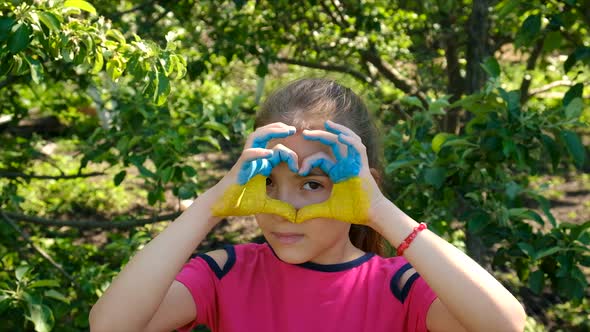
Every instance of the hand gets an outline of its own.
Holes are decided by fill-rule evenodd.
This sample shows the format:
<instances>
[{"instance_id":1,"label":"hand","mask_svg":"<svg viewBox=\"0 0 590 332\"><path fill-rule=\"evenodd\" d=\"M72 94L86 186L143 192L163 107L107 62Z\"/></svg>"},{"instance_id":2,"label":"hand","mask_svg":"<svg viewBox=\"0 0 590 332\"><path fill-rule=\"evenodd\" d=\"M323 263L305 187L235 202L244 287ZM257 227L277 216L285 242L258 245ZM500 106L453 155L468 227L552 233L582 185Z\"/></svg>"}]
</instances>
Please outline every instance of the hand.
<instances>
[{"instance_id":1,"label":"hand","mask_svg":"<svg viewBox=\"0 0 590 332\"><path fill-rule=\"evenodd\" d=\"M370 224L374 210L385 198L371 174L366 153L366 148L363 144L361 138L349 128L328 120L325 124L326 130L306 130L302 132L305 139L322 142L332 148L336 161L334 161L322 152L306 157L298 173L303 176L307 175L312 168L319 167L334 181L331 197L325 202L308 206L301 210L297 216L297 222L318 217L329 217L351 223Z\"/></svg>"},{"instance_id":2,"label":"hand","mask_svg":"<svg viewBox=\"0 0 590 332\"><path fill-rule=\"evenodd\" d=\"M296 154L282 144L278 144L271 149L265 148L269 141L276 138L283 138L295 134L297 128L278 122L259 128L249 136L242 154L232 169L220 182L217 189L221 193L217 199L217 203L213 206L212 211L215 216L227 216L250 215L260 213L271 213L279 215L291 221L295 220L295 209L288 203L278 200L269 198L266 193L266 179L271 173L273 168L281 162L286 162L293 173L297 173L298 158Z\"/></svg>"}]
</instances>

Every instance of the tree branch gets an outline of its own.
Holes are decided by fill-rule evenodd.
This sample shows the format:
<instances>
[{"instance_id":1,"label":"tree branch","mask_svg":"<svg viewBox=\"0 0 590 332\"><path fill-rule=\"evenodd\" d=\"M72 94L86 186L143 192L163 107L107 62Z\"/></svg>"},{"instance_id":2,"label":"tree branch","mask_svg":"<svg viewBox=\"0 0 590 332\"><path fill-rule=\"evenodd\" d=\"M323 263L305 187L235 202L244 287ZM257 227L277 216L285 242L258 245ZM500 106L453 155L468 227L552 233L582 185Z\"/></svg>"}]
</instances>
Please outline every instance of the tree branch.
<instances>
[{"instance_id":1,"label":"tree branch","mask_svg":"<svg viewBox=\"0 0 590 332\"><path fill-rule=\"evenodd\" d=\"M64 270L62 266L56 262L53 258L42 249L33 243L31 239L29 234L18 226L15 221L10 218L5 212L0 211L0 215L7 221L9 225L19 233L30 246L46 260L52 265L69 280L73 284L79 289L80 287L75 278L74 278Z\"/></svg>"},{"instance_id":2,"label":"tree branch","mask_svg":"<svg viewBox=\"0 0 590 332\"><path fill-rule=\"evenodd\" d=\"M178 212L142 219L132 219L124 221L110 221L106 220L102 221L92 220L73 220L65 221L49 219L33 216L31 216L0 210L1 214L20 221L24 221L42 225L53 226L67 226L81 229L86 228L115 229L126 229L153 223L173 220L179 216L182 212Z\"/></svg>"},{"instance_id":3,"label":"tree branch","mask_svg":"<svg viewBox=\"0 0 590 332\"><path fill-rule=\"evenodd\" d=\"M277 62L297 65L311 68L320 69L328 71L340 72L348 74L361 81L364 83L373 83L370 77L362 73L353 69L349 66L341 65L332 65L330 64L313 62L281 57L277 57L276 60Z\"/></svg>"},{"instance_id":4,"label":"tree branch","mask_svg":"<svg viewBox=\"0 0 590 332\"><path fill-rule=\"evenodd\" d=\"M117 19L122 16L126 14L131 13L135 11L137 11L152 5L158 1L156 0L150 0L143 3L137 5L128 10L117 12L107 17L112 20Z\"/></svg>"},{"instance_id":5,"label":"tree branch","mask_svg":"<svg viewBox=\"0 0 590 332\"><path fill-rule=\"evenodd\" d=\"M393 83L397 88L406 93L415 96L420 99L425 106L427 105L426 96L423 92L418 89L413 83L406 79L394 68L389 64L383 61L379 56L372 45L369 50L362 51L361 56L363 60L370 63L377 68L380 73L387 79Z\"/></svg>"},{"instance_id":6,"label":"tree branch","mask_svg":"<svg viewBox=\"0 0 590 332\"><path fill-rule=\"evenodd\" d=\"M52 179L56 180L61 179L69 179L84 178L98 176L106 174L104 173L100 172L84 173L86 174L66 175L54 176L46 175L28 174L17 172L8 172L0 171L0 178L17 179L15 178L30 179Z\"/></svg>"},{"instance_id":7,"label":"tree branch","mask_svg":"<svg viewBox=\"0 0 590 332\"><path fill-rule=\"evenodd\" d=\"M545 34L543 34L543 37L539 38L536 43L528 59L525 73L534 69L536 64L536 62L542 51L545 38ZM521 83L520 90L520 99L522 105L531 97L528 93L529 88L531 83L531 78L527 78L527 75L525 74Z\"/></svg>"},{"instance_id":8,"label":"tree branch","mask_svg":"<svg viewBox=\"0 0 590 332\"><path fill-rule=\"evenodd\" d=\"M561 86L573 86L574 84L572 81L568 80L557 80L559 81L555 81L548 84L535 89L531 90L528 96L529 98L533 96L550 90L556 87Z\"/></svg>"}]
</instances>

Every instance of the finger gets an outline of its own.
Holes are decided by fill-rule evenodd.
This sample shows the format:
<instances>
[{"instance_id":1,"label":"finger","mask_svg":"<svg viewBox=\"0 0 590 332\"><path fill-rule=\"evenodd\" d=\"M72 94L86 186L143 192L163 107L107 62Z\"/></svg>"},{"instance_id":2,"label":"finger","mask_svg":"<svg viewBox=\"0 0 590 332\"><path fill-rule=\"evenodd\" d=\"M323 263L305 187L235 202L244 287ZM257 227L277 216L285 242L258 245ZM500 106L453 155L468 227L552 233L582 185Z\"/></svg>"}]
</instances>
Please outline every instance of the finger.
<instances>
[{"instance_id":1,"label":"finger","mask_svg":"<svg viewBox=\"0 0 590 332\"><path fill-rule=\"evenodd\" d=\"M256 131L249 136L246 144L246 148L265 148L268 142L269 141L274 138L280 138L295 134L296 130L295 126L290 126L285 124L281 122L277 122L261 127L257 128Z\"/></svg>"},{"instance_id":2,"label":"finger","mask_svg":"<svg viewBox=\"0 0 590 332\"><path fill-rule=\"evenodd\" d=\"M262 159L256 159L245 162L242 166L238 174L238 181L240 185L244 185L251 179L255 176L259 174L268 177L272 170L272 165L268 159L264 158Z\"/></svg>"},{"instance_id":3,"label":"finger","mask_svg":"<svg viewBox=\"0 0 590 332\"><path fill-rule=\"evenodd\" d=\"M302 163L302 165L299 171L299 176L308 176L309 172L314 168L319 168L327 175L329 175L331 171L335 164L334 161L332 161L330 156L324 152L318 152L311 155L306 158Z\"/></svg>"},{"instance_id":4,"label":"finger","mask_svg":"<svg viewBox=\"0 0 590 332\"><path fill-rule=\"evenodd\" d=\"M365 151L366 149L364 145L357 139L353 137L342 134L338 135L338 141L347 146L347 158L357 162L362 165L362 159L360 151Z\"/></svg>"},{"instance_id":5,"label":"finger","mask_svg":"<svg viewBox=\"0 0 590 332\"><path fill-rule=\"evenodd\" d=\"M273 154L271 149L259 148L251 148L243 150L243 151L239 159L241 159L243 163L257 159L269 157L269 156Z\"/></svg>"},{"instance_id":6,"label":"finger","mask_svg":"<svg viewBox=\"0 0 590 332\"><path fill-rule=\"evenodd\" d=\"M342 155L344 148L341 144L338 143L338 138L337 134L334 134L326 131L320 130L304 130L303 135L304 139L312 141L318 141L322 143L331 147L333 153L337 161L341 160L343 159Z\"/></svg>"},{"instance_id":7,"label":"finger","mask_svg":"<svg viewBox=\"0 0 590 332\"><path fill-rule=\"evenodd\" d=\"M272 155L272 150L269 149L255 148L252 149L245 149L239 159L238 164L241 160L241 165L239 165L240 168L238 172L237 179L239 184L242 185L246 183L253 177L258 174L262 174L269 173L272 168L269 162L266 158Z\"/></svg>"},{"instance_id":8,"label":"finger","mask_svg":"<svg viewBox=\"0 0 590 332\"><path fill-rule=\"evenodd\" d=\"M272 148L273 154L269 159L273 167L275 167L281 162L286 162L289 168L292 172L297 173L298 171L298 155L292 150L285 146L281 144L277 144Z\"/></svg>"},{"instance_id":9,"label":"finger","mask_svg":"<svg viewBox=\"0 0 590 332\"><path fill-rule=\"evenodd\" d=\"M363 141L361 139L354 131L347 127L343 125L334 122L330 120L327 120L324 124L326 130L337 135L342 134L349 136L354 137L361 141Z\"/></svg>"},{"instance_id":10,"label":"finger","mask_svg":"<svg viewBox=\"0 0 590 332\"><path fill-rule=\"evenodd\" d=\"M265 130L261 135L254 138L252 142L252 148L265 148L270 140L278 138L283 138L295 134L296 130L295 128L282 128L269 128Z\"/></svg>"}]
</instances>

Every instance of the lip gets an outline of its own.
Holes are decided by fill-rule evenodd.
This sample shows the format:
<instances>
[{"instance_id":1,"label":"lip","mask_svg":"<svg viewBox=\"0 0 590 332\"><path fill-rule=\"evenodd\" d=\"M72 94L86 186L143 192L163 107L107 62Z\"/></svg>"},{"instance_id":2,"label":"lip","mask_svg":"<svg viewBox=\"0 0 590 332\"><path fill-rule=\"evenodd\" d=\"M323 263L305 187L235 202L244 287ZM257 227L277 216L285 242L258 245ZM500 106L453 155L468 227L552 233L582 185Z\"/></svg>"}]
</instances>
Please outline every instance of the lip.
<instances>
[{"instance_id":1,"label":"lip","mask_svg":"<svg viewBox=\"0 0 590 332\"><path fill-rule=\"evenodd\" d=\"M273 232L271 233L280 243L285 244L293 244L298 242L302 240L304 236L304 235L300 233L285 233Z\"/></svg>"}]
</instances>

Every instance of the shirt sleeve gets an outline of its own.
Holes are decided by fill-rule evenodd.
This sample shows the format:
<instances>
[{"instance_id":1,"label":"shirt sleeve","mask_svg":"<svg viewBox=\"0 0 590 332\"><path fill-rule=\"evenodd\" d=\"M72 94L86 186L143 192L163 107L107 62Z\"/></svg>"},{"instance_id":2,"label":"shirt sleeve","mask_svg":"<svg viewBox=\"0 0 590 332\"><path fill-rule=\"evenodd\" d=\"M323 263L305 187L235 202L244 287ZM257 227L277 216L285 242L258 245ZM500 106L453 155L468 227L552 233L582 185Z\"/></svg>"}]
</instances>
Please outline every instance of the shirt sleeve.
<instances>
[{"instance_id":1,"label":"shirt sleeve","mask_svg":"<svg viewBox=\"0 0 590 332\"><path fill-rule=\"evenodd\" d=\"M211 323L216 321L217 293L218 280L216 275L210 267L207 261L201 256L197 256L184 265L175 278L187 288L191 294L195 303L197 314L196 320L184 326L178 328L177 331L182 332L189 332L198 325L203 324L212 327Z\"/></svg>"},{"instance_id":2,"label":"shirt sleeve","mask_svg":"<svg viewBox=\"0 0 590 332\"><path fill-rule=\"evenodd\" d=\"M407 325L408 331L427 331L426 320L428 311L431 305L437 296L423 278L416 272L406 283L412 283L406 300L404 303L406 310Z\"/></svg>"}]
</instances>

